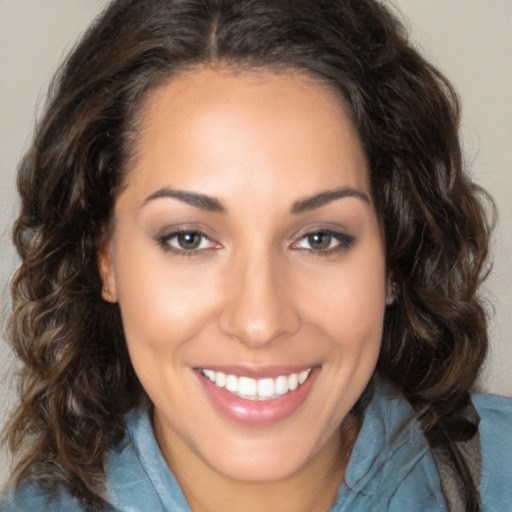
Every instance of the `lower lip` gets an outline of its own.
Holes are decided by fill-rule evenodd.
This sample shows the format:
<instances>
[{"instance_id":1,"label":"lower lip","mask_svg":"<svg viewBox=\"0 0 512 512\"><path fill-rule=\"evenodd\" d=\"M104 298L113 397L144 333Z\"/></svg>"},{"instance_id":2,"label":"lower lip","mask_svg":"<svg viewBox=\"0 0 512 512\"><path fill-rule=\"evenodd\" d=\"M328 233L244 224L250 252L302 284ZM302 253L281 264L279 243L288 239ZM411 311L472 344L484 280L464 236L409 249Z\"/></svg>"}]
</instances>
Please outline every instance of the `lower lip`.
<instances>
[{"instance_id":1,"label":"lower lip","mask_svg":"<svg viewBox=\"0 0 512 512\"><path fill-rule=\"evenodd\" d=\"M307 398L320 371L320 367L314 367L307 380L296 389L276 398L268 400L249 400L241 398L226 390L215 385L198 370L197 373L202 386L213 405L224 417L237 423L253 426L261 426L268 425L282 421L293 415L302 405Z\"/></svg>"}]
</instances>

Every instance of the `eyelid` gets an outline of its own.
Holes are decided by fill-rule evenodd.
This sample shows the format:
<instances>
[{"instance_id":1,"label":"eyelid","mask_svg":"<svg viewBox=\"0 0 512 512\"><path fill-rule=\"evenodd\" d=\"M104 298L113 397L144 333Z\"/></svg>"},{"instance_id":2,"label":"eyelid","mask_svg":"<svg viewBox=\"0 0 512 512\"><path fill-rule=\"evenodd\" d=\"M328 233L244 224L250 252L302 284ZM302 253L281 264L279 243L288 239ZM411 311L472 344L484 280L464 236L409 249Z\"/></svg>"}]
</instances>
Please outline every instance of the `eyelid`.
<instances>
[{"instance_id":1,"label":"eyelid","mask_svg":"<svg viewBox=\"0 0 512 512\"><path fill-rule=\"evenodd\" d=\"M356 240L356 237L344 231L330 228L321 227L319 226L300 233L291 245L292 249L318 255L327 255L341 252L350 248ZM308 237L318 233L327 234L339 242L333 247L322 249L306 248L298 246L300 242L304 240Z\"/></svg>"},{"instance_id":2,"label":"eyelid","mask_svg":"<svg viewBox=\"0 0 512 512\"><path fill-rule=\"evenodd\" d=\"M220 248L220 244L198 227L186 227L184 226L171 229L166 231L162 234L155 237L157 244L166 252L181 256L191 257L200 255L207 251L217 248ZM208 247L202 247L186 249L174 246L169 242L181 234L192 234L201 236L203 241L209 241L210 243Z\"/></svg>"}]
</instances>

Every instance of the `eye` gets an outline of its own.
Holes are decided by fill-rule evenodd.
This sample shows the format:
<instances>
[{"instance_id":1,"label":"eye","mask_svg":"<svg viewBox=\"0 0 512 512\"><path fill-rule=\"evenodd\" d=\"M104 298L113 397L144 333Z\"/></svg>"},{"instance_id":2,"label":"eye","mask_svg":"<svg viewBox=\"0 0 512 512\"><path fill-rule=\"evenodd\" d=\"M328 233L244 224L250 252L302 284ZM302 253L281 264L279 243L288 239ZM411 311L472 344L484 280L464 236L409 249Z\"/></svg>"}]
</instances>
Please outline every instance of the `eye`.
<instances>
[{"instance_id":1,"label":"eye","mask_svg":"<svg viewBox=\"0 0 512 512\"><path fill-rule=\"evenodd\" d=\"M305 234L295 243L291 245L293 249L305 250L318 253L328 254L350 248L356 239L352 236L345 233L324 229L322 230L316 230Z\"/></svg>"},{"instance_id":2,"label":"eye","mask_svg":"<svg viewBox=\"0 0 512 512\"><path fill-rule=\"evenodd\" d=\"M179 230L165 235L158 238L158 243L164 250L171 251L182 254L187 253L191 253L212 248L215 246L214 242L206 235L200 231L194 230Z\"/></svg>"}]
</instances>

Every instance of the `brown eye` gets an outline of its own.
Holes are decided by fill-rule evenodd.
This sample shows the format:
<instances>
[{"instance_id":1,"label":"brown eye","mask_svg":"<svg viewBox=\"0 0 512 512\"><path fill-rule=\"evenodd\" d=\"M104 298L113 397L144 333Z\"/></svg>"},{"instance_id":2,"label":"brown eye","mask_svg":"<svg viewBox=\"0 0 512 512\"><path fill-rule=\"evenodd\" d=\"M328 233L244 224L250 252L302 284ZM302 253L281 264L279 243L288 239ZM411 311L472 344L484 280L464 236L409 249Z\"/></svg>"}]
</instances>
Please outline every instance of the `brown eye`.
<instances>
[{"instance_id":1,"label":"brown eye","mask_svg":"<svg viewBox=\"0 0 512 512\"><path fill-rule=\"evenodd\" d=\"M329 233L323 232L318 232L307 235L307 239L311 249L316 250L325 250L331 247L331 245L333 238Z\"/></svg>"},{"instance_id":2,"label":"brown eye","mask_svg":"<svg viewBox=\"0 0 512 512\"><path fill-rule=\"evenodd\" d=\"M177 235L176 238L177 245L182 249L187 250L192 250L196 249L201 245L202 239L202 234L197 232L185 232Z\"/></svg>"},{"instance_id":3,"label":"brown eye","mask_svg":"<svg viewBox=\"0 0 512 512\"><path fill-rule=\"evenodd\" d=\"M193 254L198 253L206 249L210 249L215 246L214 242L206 235L200 231L190 230L180 230L165 235L157 239L159 245L166 251L185 254Z\"/></svg>"},{"instance_id":4,"label":"brown eye","mask_svg":"<svg viewBox=\"0 0 512 512\"><path fill-rule=\"evenodd\" d=\"M296 242L291 245L292 249L305 251L307 252L319 254L331 254L348 249L353 245L355 238L351 235L341 232L330 230L316 230L305 234Z\"/></svg>"}]
</instances>

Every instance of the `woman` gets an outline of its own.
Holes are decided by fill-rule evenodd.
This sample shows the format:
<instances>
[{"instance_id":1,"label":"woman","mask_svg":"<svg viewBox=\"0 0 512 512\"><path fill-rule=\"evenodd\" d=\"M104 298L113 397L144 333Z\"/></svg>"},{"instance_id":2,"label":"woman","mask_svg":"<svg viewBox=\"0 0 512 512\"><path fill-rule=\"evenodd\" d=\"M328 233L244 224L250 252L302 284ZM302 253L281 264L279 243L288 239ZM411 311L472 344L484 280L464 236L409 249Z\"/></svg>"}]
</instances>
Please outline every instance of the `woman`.
<instances>
[{"instance_id":1,"label":"woman","mask_svg":"<svg viewBox=\"0 0 512 512\"><path fill-rule=\"evenodd\" d=\"M12 344L23 363L21 402L5 433L19 460L1 510L335 510L506 510L512 506L510 465L512 404L499 397L469 395L487 351L486 316L476 292L487 271L489 227L483 203L487 196L463 174L457 133L458 103L449 83L409 46L400 24L383 6L371 0L306 1L244 0L127 0L113 2L73 52L59 76L32 147L20 166L18 182L23 206L13 234L22 262L13 284Z\"/></svg>"}]
</instances>

